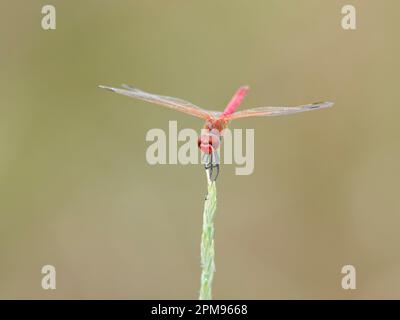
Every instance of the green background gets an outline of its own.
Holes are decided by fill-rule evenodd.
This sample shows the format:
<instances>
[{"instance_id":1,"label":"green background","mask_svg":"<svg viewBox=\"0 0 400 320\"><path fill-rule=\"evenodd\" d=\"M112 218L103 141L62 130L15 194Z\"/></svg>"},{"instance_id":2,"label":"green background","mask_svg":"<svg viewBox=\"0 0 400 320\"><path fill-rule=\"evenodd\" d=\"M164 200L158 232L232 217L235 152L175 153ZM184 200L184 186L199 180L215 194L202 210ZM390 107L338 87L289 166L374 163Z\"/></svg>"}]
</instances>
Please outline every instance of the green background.
<instances>
[{"instance_id":1,"label":"green background","mask_svg":"<svg viewBox=\"0 0 400 320\"><path fill-rule=\"evenodd\" d=\"M219 299L400 298L400 276L399 119L399 1L351 0L357 11L357 31L344 31L341 26L341 9L348 1L296 0L240 1L160 1L19 1L2 0L0 9L0 298L48 298L197 299L200 278L199 254L203 202L206 189L205 175L200 165L148 165L145 158L147 131L152 128L168 129L168 120L177 120L179 128L201 129L202 122L186 115L97 89L98 84L116 85L129 83L148 91L183 98L206 108L222 110L239 85L248 84L252 88L242 107L302 104L322 100L335 101L335 108L285 117L244 119L232 123L231 128L255 128L255 172L249 176L236 176L233 165L224 166L218 181L218 211L216 217L216 265L214 297ZM54 4L57 11L57 30L45 31L41 28L41 7L46 4ZM41 289L41 267L46 264L55 265L57 272L57 290ZM357 268L357 290L341 289L341 268L348 263Z\"/></svg>"}]
</instances>

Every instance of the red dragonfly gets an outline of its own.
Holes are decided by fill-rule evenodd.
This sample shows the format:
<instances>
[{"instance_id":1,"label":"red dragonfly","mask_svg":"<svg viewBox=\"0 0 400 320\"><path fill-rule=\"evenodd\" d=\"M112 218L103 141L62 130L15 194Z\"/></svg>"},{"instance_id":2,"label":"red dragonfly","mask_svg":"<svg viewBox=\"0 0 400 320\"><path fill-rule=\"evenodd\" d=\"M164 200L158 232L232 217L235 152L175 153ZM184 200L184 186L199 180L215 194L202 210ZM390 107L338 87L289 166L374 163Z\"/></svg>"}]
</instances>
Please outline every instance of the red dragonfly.
<instances>
[{"instance_id":1,"label":"red dragonfly","mask_svg":"<svg viewBox=\"0 0 400 320\"><path fill-rule=\"evenodd\" d=\"M219 148L221 136L224 130L228 125L230 121L241 118L267 116L278 116L320 109L328 108L332 106L333 102L319 102L293 107L280 106L274 107L261 107L248 109L241 111L236 111L239 106L242 102L249 88L248 86L243 86L238 89L226 107L223 112L206 110L184 100L177 98L148 93L139 89L126 85L122 85L123 89L100 85L99 87L120 94L135 98L166 107L203 119L205 122L202 132L198 139L198 145L201 151L207 156L206 165L206 169L216 167L218 176L219 164L218 160L216 164L213 160L213 154L215 159L216 155L215 151Z\"/></svg>"}]
</instances>

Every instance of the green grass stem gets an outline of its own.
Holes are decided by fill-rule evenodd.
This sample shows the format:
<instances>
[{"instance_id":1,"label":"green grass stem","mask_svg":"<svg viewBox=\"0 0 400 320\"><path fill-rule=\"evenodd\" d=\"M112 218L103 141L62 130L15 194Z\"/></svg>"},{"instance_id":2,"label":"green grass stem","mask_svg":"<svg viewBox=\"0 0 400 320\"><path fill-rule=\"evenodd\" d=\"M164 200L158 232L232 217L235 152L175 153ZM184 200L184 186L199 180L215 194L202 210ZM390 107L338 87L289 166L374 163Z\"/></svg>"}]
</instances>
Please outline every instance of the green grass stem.
<instances>
[{"instance_id":1,"label":"green grass stem","mask_svg":"<svg viewBox=\"0 0 400 320\"><path fill-rule=\"evenodd\" d=\"M201 266L202 270L201 277L200 293L199 298L201 300L212 300L212 286L215 269L214 229L214 218L217 206L217 200L216 183L208 180L208 192L205 201L203 215L203 223L201 239Z\"/></svg>"}]
</instances>

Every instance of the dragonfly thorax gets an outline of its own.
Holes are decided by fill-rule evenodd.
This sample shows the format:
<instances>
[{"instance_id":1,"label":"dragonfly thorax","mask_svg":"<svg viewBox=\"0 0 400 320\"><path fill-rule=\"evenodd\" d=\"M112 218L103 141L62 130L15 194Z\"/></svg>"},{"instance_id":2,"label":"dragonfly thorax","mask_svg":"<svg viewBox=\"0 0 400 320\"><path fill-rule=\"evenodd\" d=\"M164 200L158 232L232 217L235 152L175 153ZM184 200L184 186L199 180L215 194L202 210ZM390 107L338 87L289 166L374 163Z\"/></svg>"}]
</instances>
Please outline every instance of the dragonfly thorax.
<instances>
[{"instance_id":1,"label":"dragonfly thorax","mask_svg":"<svg viewBox=\"0 0 400 320\"><path fill-rule=\"evenodd\" d=\"M218 118L220 119L207 119L204 126L204 130L205 129L211 130L209 131L216 130L220 132L218 133L222 133L223 130L227 128L228 122L228 121L222 118Z\"/></svg>"}]
</instances>

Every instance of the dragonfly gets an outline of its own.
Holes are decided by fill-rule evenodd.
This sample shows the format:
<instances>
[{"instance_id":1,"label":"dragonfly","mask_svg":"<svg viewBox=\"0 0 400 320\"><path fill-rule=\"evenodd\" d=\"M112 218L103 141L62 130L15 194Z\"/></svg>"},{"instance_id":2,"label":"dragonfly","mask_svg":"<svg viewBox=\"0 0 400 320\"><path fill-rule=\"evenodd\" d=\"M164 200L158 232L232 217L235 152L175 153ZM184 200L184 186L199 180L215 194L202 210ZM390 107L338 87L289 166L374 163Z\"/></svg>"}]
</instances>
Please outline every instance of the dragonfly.
<instances>
[{"instance_id":1,"label":"dragonfly","mask_svg":"<svg viewBox=\"0 0 400 320\"><path fill-rule=\"evenodd\" d=\"M293 114L303 112L328 108L333 106L333 102L317 102L309 104L291 107L287 106L270 106L253 108L237 111L249 89L249 86L242 86L238 89L222 112L209 110L204 109L192 103L178 98L149 93L128 85L123 84L121 88L112 87L104 85L99 85L99 88L105 89L116 93L148 102L182 112L201 119L205 122L201 133L198 138L198 146L204 156L203 159L208 176L210 180L215 181L219 173L219 159L217 151L221 142L223 131L232 120L251 117L276 116Z\"/></svg>"}]
</instances>

